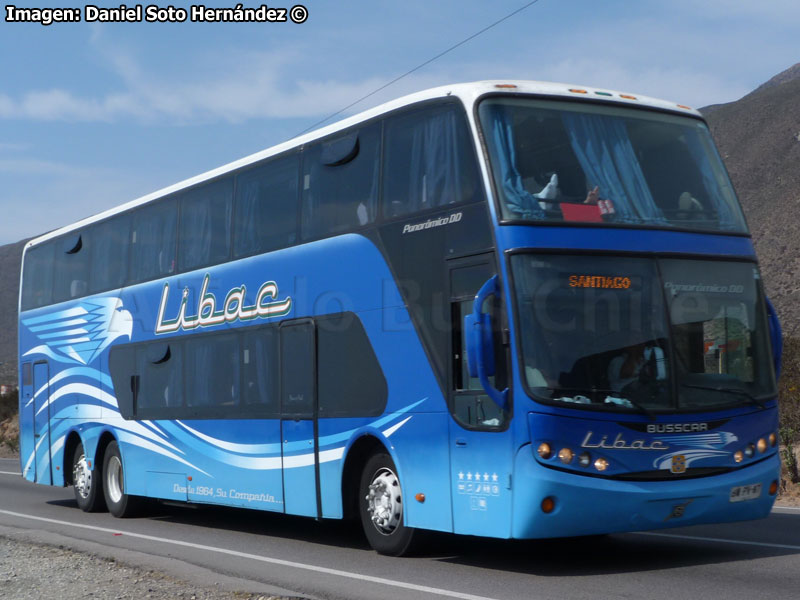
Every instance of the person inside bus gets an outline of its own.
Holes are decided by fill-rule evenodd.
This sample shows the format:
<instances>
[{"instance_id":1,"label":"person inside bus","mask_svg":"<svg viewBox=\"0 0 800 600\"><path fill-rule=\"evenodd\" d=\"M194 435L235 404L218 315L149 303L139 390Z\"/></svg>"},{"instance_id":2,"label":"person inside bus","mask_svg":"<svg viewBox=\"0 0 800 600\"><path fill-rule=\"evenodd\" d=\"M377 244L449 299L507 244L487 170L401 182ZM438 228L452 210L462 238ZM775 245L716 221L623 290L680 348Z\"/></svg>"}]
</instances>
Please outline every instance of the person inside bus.
<instances>
[{"instance_id":1,"label":"person inside bus","mask_svg":"<svg viewBox=\"0 0 800 600\"><path fill-rule=\"evenodd\" d=\"M607 374L610 389L620 392L628 385L639 380L643 377L653 380L665 380L664 354L662 349L657 346L648 345L644 342L639 342L624 348L621 354L613 358L609 363Z\"/></svg>"}]
</instances>

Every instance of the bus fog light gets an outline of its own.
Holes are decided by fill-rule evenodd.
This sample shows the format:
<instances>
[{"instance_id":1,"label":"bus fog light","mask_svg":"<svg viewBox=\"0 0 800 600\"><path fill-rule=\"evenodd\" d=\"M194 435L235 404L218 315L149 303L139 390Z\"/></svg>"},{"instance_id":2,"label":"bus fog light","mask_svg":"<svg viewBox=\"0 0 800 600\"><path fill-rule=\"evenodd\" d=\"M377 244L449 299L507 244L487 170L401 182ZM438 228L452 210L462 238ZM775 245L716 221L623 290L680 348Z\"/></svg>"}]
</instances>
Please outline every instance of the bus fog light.
<instances>
[{"instance_id":1,"label":"bus fog light","mask_svg":"<svg viewBox=\"0 0 800 600\"><path fill-rule=\"evenodd\" d=\"M591 462L591 456L587 451L578 456L578 464L582 467L586 468L590 466Z\"/></svg>"},{"instance_id":2,"label":"bus fog light","mask_svg":"<svg viewBox=\"0 0 800 600\"><path fill-rule=\"evenodd\" d=\"M771 447L775 447L777 443L777 437L775 433L774 432L769 435L769 443Z\"/></svg>"},{"instance_id":3,"label":"bus fog light","mask_svg":"<svg viewBox=\"0 0 800 600\"><path fill-rule=\"evenodd\" d=\"M764 453L767 449L767 440L764 438L760 438L757 443L757 449L759 453Z\"/></svg>"},{"instance_id":4,"label":"bus fog light","mask_svg":"<svg viewBox=\"0 0 800 600\"><path fill-rule=\"evenodd\" d=\"M604 458L600 458L596 459L594 463L594 467L599 471L605 471L608 467L608 461Z\"/></svg>"},{"instance_id":5,"label":"bus fog light","mask_svg":"<svg viewBox=\"0 0 800 600\"><path fill-rule=\"evenodd\" d=\"M544 513L548 514L552 512L555 508L555 501L553 497L547 497L542 500L541 505L541 509Z\"/></svg>"},{"instance_id":6,"label":"bus fog light","mask_svg":"<svg viewBox=\"0 0 800 600\"><path fill-rule=\"evenodd\" d=\"M739 463L743 461L744 456L742 451L740 450L739 450L734 453L734 462Z\"/></svg>"},{"instance_id":7,"label":"bus fog light","mask_svg":"<svg viewBox=\"0 0 800 600\"><path fill-rule=\"evenodd\" d=\"M552 448L548 443L544 442L538 446L537 452L542 459L549 459L552 455Z\"/></svg>"},{"instance_id":8,"label":"bus fog light","mask_svg":"<svg viewBox=\"0 0 800 600\"><path fill-rule=\"evenodd\" d=\"M744 453L747 458L751 458L754 456L755 452L755 448L754 444L751 443L746 446L744 450Z\"/></svg>"},{"instance_id":9,"label":"bus fog light","mask_svg":"<svg viewBox=\"0 0 800 600\"><path fill-rule=\"evenodd\" d=\"M574 454L572 450L568 448L563 448L558 452L558 457L562 463L568 464L573 460Z\"/></svg>"}]
</instances>

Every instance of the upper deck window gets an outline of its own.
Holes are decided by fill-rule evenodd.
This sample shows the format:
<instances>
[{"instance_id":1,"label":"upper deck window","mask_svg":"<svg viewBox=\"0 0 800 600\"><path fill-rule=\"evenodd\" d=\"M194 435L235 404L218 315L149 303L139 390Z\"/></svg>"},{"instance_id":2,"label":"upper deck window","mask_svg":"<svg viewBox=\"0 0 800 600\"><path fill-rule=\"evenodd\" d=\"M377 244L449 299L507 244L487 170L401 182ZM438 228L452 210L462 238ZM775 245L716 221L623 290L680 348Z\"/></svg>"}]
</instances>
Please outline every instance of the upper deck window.
<instances>
[{"instance_id":1,"label":"upper deck window","mask_svg":"<svg viewBox=\"0 0 800 600\"><path fill-rule=\"evenodd\" d=\"M573 102L544 101L524 98L492 98L480 103L480 117L491 160L503 218L507 220L588 222L666 227L746 233L746 225L728 177L704 123L697 119L642 110Z\"/></svg>"},{"instance_id":2,"label":"upper deck window","mask_svg":"<svg viewBox=\"0 0 800 600\"><path fill-rule=\"evenodd\" d=\"M463 110L452 105L420 109L387 119L385 129L383 183L383 217L391 218L458 203L476 200L481 194L480 175Z\"/></svg>"}]
</instances>

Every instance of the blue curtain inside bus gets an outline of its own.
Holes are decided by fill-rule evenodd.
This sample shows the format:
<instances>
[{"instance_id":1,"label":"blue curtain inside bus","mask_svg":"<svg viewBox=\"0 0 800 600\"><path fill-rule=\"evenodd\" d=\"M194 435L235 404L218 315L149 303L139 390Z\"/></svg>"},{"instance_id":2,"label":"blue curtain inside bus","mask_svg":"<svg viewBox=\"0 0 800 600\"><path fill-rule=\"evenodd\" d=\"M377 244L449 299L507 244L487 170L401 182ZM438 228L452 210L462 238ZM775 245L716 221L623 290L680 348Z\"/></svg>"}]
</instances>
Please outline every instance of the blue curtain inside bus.
<instances>
[{"instance_id":1,"label":"blue curtain inside bus","mask_svg":"<svg viewBox=\"0 0 800 600\"><path fill-rule=\"evenodd\" d=\"M499 178L502 184L508 209L520 217L527 219L544 219L545 214L538 202L525 188L516 165L515 147L511 119L504 106L494 104L490 109L493 136L497 154L496 159L497 163L496 168L500 169Z\"/></svg>"},{"instance_id":2,"label":"blue curtain inside bus","mask_svg":"<svg viewBox=\"0 0 800 600\"><path fill-rule=\"evenodd\" d=\"M587 115L565 112L561 116L573 150L586 175L590 189L599 186L605 196L613 199L617 222L638 223L643 220L650 223L664 222L664 218L654 201L646 182L627 132L625 123L618 118L596 115Z\"/></svg>"}]
</instances>

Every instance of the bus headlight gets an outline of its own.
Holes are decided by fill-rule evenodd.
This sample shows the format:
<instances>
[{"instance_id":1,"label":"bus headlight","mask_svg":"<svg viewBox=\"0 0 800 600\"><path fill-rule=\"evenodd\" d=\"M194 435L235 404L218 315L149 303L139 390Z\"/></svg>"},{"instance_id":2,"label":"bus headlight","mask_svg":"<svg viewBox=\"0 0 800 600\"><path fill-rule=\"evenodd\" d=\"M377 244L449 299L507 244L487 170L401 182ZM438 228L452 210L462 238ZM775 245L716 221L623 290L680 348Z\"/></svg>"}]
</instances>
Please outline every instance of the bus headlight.
<instances>
[{"instance_id":1,"label":"bus headlight","mask_svg":"<svg viewBox=\"0 0 800 600\"><path fill-rule=\"evenodd\" d=\"M775 447L777 443L777 436L774 432L769 435L769 443L771 447Z\"/></svg>"},{"instance_id":2,"label":"bus headlight","mask_svg":"<svg viewBox=\"0 0 800 600\"><path fill-rule=\"evenodd\" d=\"M552 455L552 449L550 445L546 442L542 442L538 447L537 451L539 455L542 459L549 459Z\"/></svg>"},{"instance_id":3,"label":"bus headlight","mask_svg":"<svg viewBox=\"0 0 800 600\"><path fill-rule=\"evenodd\" d=\"M578 463L581 467L588 468L591 463L591 456L588 452L584 452L578 456Z\"/></svg>"},{"instance_id":4,"label":"bus headlight","mask_svg":"<svg viewBox=\"0 0 800 600\"><path fill-rule=\"evenodd\" d=\"M767 440L764 438L760 438L757 442L757 449L759 453L764 453L767 449Z\"/></svg>"},{"instance_id":5,"label":"bus headlight","mask_svg":"<svg viewBox=\"0 0 800 600\"><path fill-rule=\"evenodd\" d=\"M594 463L594 467L599 471L605 471L608 467L608 461L604 458L601 457L596 459Z\"/></svg>"},{"instance_id":6,"label":"bus headlight","mask_svg":"<svg viewBox=\"0 0 800 600\"><path fill-rule=\"evenodd\" d=\"M558 457L561 461L563 464L568 464L573 460L574 454L572 450L568 448L563 448L558 452Z\"/></svg>"},{"instance_id":7,"label":"bus headlight","mask_svg":"<svg viewBox=\"0 0 800 600\"><path fill-rule=\"evenodd\" d=\"M743 460L744 456L742 451L740 450L739 450L734 453L734 461L737 463L741 463Z\"/></svg>"}]
</instances>

